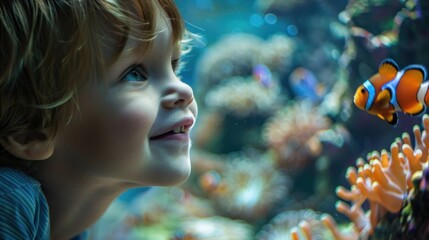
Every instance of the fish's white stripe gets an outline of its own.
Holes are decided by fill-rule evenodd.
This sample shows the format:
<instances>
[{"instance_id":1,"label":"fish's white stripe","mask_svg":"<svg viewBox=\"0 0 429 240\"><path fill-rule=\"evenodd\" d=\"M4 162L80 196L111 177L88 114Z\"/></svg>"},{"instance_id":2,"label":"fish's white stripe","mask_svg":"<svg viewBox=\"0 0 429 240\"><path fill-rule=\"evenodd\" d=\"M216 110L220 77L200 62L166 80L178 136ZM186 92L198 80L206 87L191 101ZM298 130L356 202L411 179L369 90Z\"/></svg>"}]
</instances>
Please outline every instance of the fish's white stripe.
<instances>
[{"instance_id":1,"label":"fish's white stripe","mask_svg":"<svg viewBox=\"0 0 429 240\"><path fill-rule=\"evenodd\" d=\"M366 89L368 93L368 97L365 108L368 111L372 105L375 99L375 88L369 80L366 80L363 85Z\"/></svg>"},{"instance_id":2,"label":"fish's white stripe","mask_svg":"<svg viewBox=\"0 0 429 240\"><path fill-rule=\"evenodd\" d=\"M402 70L398 72L394 79L384 85L381 89L382 90L388 89L390 91L391 95L390 104L392 104L396 112L397 111L402 111L397 101L396 91L398 84L405 72L406 71Z\"/></svg>"},{"instance_id":3,"label":"fish's white stripe","mask_svg":"<svg viewBox=\"0 0 429 240\"><path fill-rule=\"evenodd\" d=\"M424 103L426 106L425 100L424 102L425 98L424 100L426 94L428 90L429 84L429 82L424 82L419 89L417 96L417 98L420 103Z\"/></svg>"}]
</instances>

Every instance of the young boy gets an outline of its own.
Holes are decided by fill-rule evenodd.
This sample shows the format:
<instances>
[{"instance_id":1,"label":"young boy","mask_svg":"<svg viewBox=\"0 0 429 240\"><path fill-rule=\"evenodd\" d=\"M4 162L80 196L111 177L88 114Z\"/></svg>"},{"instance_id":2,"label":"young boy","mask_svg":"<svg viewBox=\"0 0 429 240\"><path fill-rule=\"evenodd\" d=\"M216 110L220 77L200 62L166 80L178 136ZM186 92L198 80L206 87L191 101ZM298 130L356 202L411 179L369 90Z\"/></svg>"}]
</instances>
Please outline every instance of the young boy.
<instances>
[{"instance_id":1,"label":"young boy","mask_svg":"<svg viewBox=\"0 0 429 240\"><path fill-rule=\"evenodd\" d=\"M189 135L197 114L197 106L190 87L179 80L175 73L179 59L185 30L180 16L173 0L11 0L0 2L0 194L0 239L76 239L101 216L112 201L126 189L141 186L167 186L181 183L186 180L190 172Z\"/></svg>"}]
</instances>

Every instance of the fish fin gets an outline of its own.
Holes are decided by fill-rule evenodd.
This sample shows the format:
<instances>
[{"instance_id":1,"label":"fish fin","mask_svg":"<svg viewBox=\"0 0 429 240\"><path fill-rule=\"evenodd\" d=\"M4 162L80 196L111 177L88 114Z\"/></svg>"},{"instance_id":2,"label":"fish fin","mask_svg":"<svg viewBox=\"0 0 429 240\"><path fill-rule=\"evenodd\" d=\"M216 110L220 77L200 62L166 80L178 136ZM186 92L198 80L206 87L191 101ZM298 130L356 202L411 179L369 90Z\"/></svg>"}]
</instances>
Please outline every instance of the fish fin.
<instances>
[{"instance_id":1,"label":"fish fin","mask_svg":"<svg viewBox=\"0 0 429 240\"><path fill-rule=\"evenodd\" d=\"M383 120L384 120L391 125L396 126L398 122L398 116L396 112L393 113L389 115L387 115L377 114L377 116Z\"/></svg>"},{"instance_id":2,"label":"fish fin","mask_svg":"<svg viewBox=\"0 0 429 240\"><path fill-rule=\"evenodd\" d=\"M396 126L398 122L398 116L396 112L387 117L386 120L390 125Z\"/></svg>"},{"instance_id":3,"label":"fish fin","mask_svg":"<svg viewBox=\"0 0 429 240\"><path fill-rule=\"evenodd\" d=\"M390 103L391 95L390 91L387 89L385 89L378 93L375 102L379 104L384 108L386 108L388 107Z\"/></svg>"},{"instance_id":4,"label":"fish fin","mask_svg":"<svg viewBox=\"0 0 429 240\"><path fill-rule=\"evenodd\" d=\"M396 75L399 70L399 68L395 61L389 58L386 58L388 59L383 60L379 67L379 73L381 77L387 80L389 80L394 79Z\"/></svg>"},{"instance_id":5,"label":"fish fin","mask_svg":"<svg viewBox=\"0 0 429 240\"><path fill-rule=\"evenodd\" d=\"M426 110L426 108L424 104L420 103L417 105L416 105L414 109L410 109L414 111L408 112L403 112L406 114L412 116L421 116Z\"/></svg>"}]
</instances>

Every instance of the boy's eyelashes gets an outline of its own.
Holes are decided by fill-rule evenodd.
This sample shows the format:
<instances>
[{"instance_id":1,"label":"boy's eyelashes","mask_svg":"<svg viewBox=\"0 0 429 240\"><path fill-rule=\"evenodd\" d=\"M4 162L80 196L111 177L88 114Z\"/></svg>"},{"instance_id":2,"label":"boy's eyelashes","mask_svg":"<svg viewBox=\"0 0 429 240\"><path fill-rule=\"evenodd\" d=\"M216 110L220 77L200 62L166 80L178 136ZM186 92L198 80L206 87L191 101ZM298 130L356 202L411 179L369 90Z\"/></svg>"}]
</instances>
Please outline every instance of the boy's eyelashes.
<instances>
[{"instance_id":1,"label":"boy's eyelashes","mask_svg":"<svg viewBox=\"0 0 429 240\"><path fill-rule=\"evenodd\" d=\"M129 67L125 70L123 74L121 74L119 78L119 82L135 82L133 83L143 82L147 81L149 78L147 72L147 71L143 65L139 64L134 64ZM176 73L180 63L180 59L173 59L171 62L172 70Z\"/></svg>"},{"instance_id":2,"label":"boy's eyelashes","mask_svg":"<svg viewBox=\"0 0 429 240\"><path fill-rule=\"evenodd\" d=\"M143 82L148 80L148 77L146 71L143 66L139 64L140 65L133 65L128 68L121 76L120 78L120 82L135 82L133 83Z\"/></svg>"}]
</instances>

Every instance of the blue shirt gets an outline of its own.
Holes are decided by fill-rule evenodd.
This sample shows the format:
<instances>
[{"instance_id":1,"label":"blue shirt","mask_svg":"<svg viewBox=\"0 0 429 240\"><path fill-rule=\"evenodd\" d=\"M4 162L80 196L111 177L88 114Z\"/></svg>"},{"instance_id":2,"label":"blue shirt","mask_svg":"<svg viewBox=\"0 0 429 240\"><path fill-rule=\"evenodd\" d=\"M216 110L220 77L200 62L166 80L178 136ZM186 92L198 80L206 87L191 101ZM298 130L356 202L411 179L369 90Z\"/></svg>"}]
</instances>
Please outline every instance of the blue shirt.
<instances>
[{"instance_id":1,"label":"blue shirt","mask_svg":"<svg viewBox=\"0 0 429 240\"><path fill-rule=\"evenodd\" d=\"M14 240L19 239L34 240L44 240L49 239L50 235L49 214L49 208L45 197L42 191L40 183L35 179L24 173L16 169L0 167L0 239L5 240ZM72 239L85 239L88 233L84 233Z\"/></svg>"}]
</instances>

